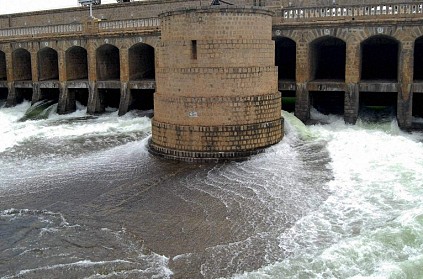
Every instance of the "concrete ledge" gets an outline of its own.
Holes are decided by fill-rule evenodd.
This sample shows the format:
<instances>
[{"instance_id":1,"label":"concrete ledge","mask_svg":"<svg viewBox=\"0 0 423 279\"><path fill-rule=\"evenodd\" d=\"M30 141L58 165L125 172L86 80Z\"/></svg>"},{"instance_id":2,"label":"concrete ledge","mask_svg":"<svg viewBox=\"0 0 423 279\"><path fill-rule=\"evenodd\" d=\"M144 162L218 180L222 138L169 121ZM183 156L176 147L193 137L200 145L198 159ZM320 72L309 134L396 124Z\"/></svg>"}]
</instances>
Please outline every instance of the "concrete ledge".
<instances>
[{"instance_id":1,"label":"concrete ledge","mask_svg":"<svg viewBox=\"0 0 423 279\"><path fill-rule=\"evenodd\" d=\"M393 81L386 81L380 80L382 81L363 81L359 83L359 91L362 92L398 92L398 83Z\"/></svg>"},{"instance_id":2,"label":"concrete ledge","mask_svg":"<svg viewBox=\"0 0 423 279\"><path fill-rule=\"evenodd\" d=\"M76 80L74 81L68 81L67 84L67 88L89 88L89 84L88 80Z\"/></svg>"},{"instance_id":3,"label":"concrete ledge","mask_svg":"<svg viewBox=\"0 0 423 279\"><path fill-rule=\"evenodd\" d=\"M8 82L6 81L0 81L0 88L8 88Z\"/></svg>"},{"instance_id":4,"label":"concrete ledge","mask_svg":"<svg viewBox=\"0 0 423 279\"><path fill-rule=\"evenodd\" d=\"M14 84L15 88L33 88L33 82L31 81L15 81Z\"/></svg>"},{"instance_id":5,"label":"concrete ledge","mask_svg":"<svg viewBox=\"0 0 423 279\"><path fill-rule=\"evenodd\" d=\"M315 80L317 81L312 81L307 84L307 89L310 91L346 91L346 85L344 81L333 81L319 80Z\"/></svg>"},{"instance_id":6,"label":"concrete ledge","mask_svg":"<svg viewBox=\"0 0 423 279\"><path fill-rule=\"evenodd\" d=\"M40 81L39 84L39 88L59 88L60 86L60 82L56 80L50 80L46 81Z\"/></svg>"},{"instance_id":7,"label":"concrete ledge","mask_svg":"<svg viewBox=\"0 0 423 279\"><path fill-rule=\"evenodd\" d=\"M100 89L120 89L121 87L121 82L119 81L97 81L97 88Z\"/></svg>"}]
</instances>

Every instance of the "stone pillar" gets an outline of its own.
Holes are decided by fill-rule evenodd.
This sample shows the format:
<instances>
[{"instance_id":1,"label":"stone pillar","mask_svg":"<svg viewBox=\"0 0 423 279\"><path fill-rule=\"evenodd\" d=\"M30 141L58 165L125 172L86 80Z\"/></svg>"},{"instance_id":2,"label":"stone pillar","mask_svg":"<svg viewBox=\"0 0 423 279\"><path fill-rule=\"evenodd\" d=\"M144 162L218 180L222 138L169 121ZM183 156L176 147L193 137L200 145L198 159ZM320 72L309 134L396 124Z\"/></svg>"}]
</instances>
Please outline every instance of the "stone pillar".
<instances>
[{"instance_id":1,"label":"stone pillar","mask_svg":"<svg viewBox=\"0 0 423 279\"><path fill-rule=\"evenodd\" d=\"M30 51L31 57L31 63L32 77L33 89L32 100L32 104L36 103L36 102L40 101L41 97L41 93L39 83L39 76L38 53L38 49L34 49Z\"/></svg>"},{"instance_id":2,"label":"stone pillar","mask_svg":"<svg viewBox=\"0 0 423 279\"><path fill-rule=\"evenodd\" d=\"M344 122L351 124L355 124L357 120L358 116L359 106L359 88L358 84L360 80L360 62L361 58L360 51L360 43L355 41L351 42L347 42L346 49L346 69L345 78L346 88L344 102Z\"/></svg>"},{"instance_id":3,"label":"stone pillar","mask_svg":"<svg viewBox=\"0 0 423 279\"><path fill-rule=\"evenodd\" d=\"M400 128L405 129L411 128L412 122L412 94L414 57L413 48L414 42L411 40L405 40L401 42L401 47L399 61L398 93L397 104L397 118Z\"/></svg>"},{"instance_id":4,"label":"stone pillar","mask_svg":"<svg viewBox=\"0 0 423 279\"><path fill-rule=\"evenodd\" d=\"M129 75L129 52L127 47L122 47L120 50L120 67L121 87L120 102L118 115L121 116L127 113L129 107L130 97L130 91L128 87Z\"/></svg>"},{"instance_id":5,"label":"stone pillar","mask_svg":"<svg viewBox=\"0 0 423 279\"><path fill-rule=\"evenodd\" d=\"M98 113L102 112L101 106L101 102L99 94L97 87L97 83L96 52L96 45L92 40L88 40L87 50L88 62L88 70L89 92L89 96L87 108L87 113L92 114Z\"/></svg>"},{"instance_id":6,"label":"stone pillar","mask_svg":"<svg viewBox=\"0 0 423 279\"><path fill-rule=\"evenodd\" d=\"M8 88L8 95L7 99L6 106L9 107L15 106L18 102L18 99L16 93L13 74L13 62L12 49L8 48L5 53L6 59L7 82Z\"/></svg>"},{"instance_id":7,"label":"stone pillar","mask_svg":"<svg viewBox=\"0 0 423 279\"><path fill-rule=\"evenodd\" d=\"M125 82L121 81L121 95L120 99L119 110L118 115L121 116L127 113L129 108L130 100L131 102L130 90L128 87L128 82Z\"/></svg>"},{"instance_id":8,"label":"stone pillar","mask_svg":"<svg viewBox=\"0 0 423 279\"><path fill-rule=\"evenodd\" d=\"M309 44L305 40L301 40L297 45L296 62L296 93L295 114L301 121L306 122L310 117L310 99L309 92L307 88L307 84L310 79L311 68L310 51Z\"/></svg>"},{"instance_id":9,"label":"stone pillar","mask_svg":"<svg viewBox=\"0 0 423 279\"><path fill-rule=\"evenodd\" d=\"M58 114L64 114L72 112L76 110L75 100L69 95L69 91L67 87L67 83L66 60L66 55L65 51L61 50L58 53L59 75L60 88L58 108L57 109Z\"/></svg>"}]
</instances>

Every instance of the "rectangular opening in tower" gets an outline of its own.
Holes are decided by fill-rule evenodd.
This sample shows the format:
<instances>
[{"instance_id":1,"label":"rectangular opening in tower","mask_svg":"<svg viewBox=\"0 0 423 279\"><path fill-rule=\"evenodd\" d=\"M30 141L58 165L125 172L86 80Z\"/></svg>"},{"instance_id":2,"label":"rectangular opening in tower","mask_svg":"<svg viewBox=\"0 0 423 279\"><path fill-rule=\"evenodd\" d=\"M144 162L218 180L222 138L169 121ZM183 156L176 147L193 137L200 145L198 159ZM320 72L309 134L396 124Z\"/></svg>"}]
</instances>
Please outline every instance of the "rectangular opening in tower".
<instances>
[{"instance_id":1,"label":"rectangular opening in tower","mask_svg":"<svg viewBox=\"0 0 423 279\"><path fill-rule=\"evenodd\" d=\"M197 40L192 40L191 43L191 58L195 60L197 59Z\"/></svg>"}]
</instances>

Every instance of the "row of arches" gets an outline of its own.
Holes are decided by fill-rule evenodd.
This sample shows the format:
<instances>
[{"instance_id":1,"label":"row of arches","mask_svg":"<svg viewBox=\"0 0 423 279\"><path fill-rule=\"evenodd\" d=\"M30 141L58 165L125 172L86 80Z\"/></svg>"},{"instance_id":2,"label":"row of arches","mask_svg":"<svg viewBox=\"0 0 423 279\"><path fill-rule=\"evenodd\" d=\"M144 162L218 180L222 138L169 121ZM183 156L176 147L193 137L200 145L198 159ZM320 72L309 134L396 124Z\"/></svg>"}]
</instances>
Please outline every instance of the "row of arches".
<instances>
[{"instance_id":1,"label":"row of arches","mask_svg":"<svg viewBox=\"0 0 423 279\"><path fill-rule=\"evenodd\" d=\"M364 81L369 80L390 80L394 81L398 80L399 67L400 43L394 38L384 35L375 35L362 42L360 46L360 57L356 57L360 62L360 79ZM310 45L310 80L345 80L346 70L346 42L336 37L326 36L314 40ZM278 76L279 80L295 80L296 74L296 56L297 46L295 41L286 37L276 38L275 64L279 67ZM423 80L423 37L419 37L415 42L414 47L414 64L413 77L415 81L419 80Z\"/></svg>"},{"instance_id":2,"label":"row of arches","mask_svg":"<svg viewBox=\"0 0 423 279\"><path fill-rule=\"evenodd\" d=\"M155 79L154 47L143 43L139 43L129 48L128 56L129 80L133 81L149 79ZM96 50L96 77L98 81L120 80L120 51L116 46L109 44L104 44ZM74 46L65 51L66 75L66 80L70 81L88 79L88 54L85 48L78 46ZM39 50L37 54L38 77L39 81L59 80L59 64L58 53L54 48L46 47ZM12 68L14 81L32 81L32 70L31 53L22 47L13 51L12 56ZM0 80L7 80L5 53L0 51Z\"/></svg>"}]
</instances>

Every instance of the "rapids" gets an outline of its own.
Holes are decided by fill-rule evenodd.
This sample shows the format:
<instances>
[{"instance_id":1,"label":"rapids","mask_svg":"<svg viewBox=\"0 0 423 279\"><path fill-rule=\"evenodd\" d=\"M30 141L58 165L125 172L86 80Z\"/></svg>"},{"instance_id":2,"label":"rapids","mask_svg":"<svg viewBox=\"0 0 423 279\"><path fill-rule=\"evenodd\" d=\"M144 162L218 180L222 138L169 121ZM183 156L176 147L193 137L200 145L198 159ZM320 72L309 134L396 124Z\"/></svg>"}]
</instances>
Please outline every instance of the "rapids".
<instances>
[{"instance_id":1,"label":"rapids","mask_svg":"<svg viewBox=\"0 0 423 279\"><path fill-rule=\"evenodd\" d=\"M394 118L384 119L371 123L363 116L355 126L345 124L340 116L326 116L314 111L312 117L322 124L306 126L292 115L284 111L286 132L283 141L247 161L212 165L196 165L165 161L151 156L146 147L150 134L150 119L131 113L119 118L115 112L93 117L86 114L86 108L79 106L75 114L59 115L52 111L46 119L18 121L31 106L27 101L13 108L0 108L0 166L0 278L312 278L423 278L423 133L407 133L400 130Z\"/></svg>"}]
</instances>

